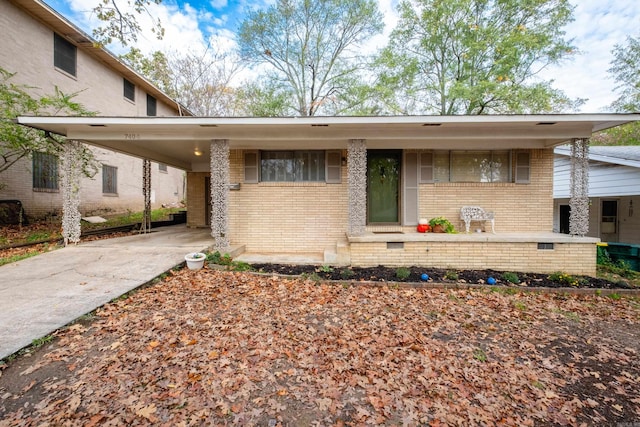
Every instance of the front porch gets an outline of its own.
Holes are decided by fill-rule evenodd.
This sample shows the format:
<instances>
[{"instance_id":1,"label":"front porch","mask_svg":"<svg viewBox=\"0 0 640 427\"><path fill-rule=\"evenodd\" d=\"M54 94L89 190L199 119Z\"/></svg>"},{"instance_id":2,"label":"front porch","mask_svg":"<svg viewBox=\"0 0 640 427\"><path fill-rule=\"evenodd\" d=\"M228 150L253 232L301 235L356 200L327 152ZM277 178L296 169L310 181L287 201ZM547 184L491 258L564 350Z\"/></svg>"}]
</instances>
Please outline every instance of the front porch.
<instances>
[{"instance_id":1,"label":"front porch","mask_svg":"<svg viewBox=\"0 0 640 427\"><path fill-rule=\"evenodd\" d=\"M320 250L306 253L284 252L278 254L249 252L238 254L236 260L252 263L305 264L325 265L354 265L364 267L382 265L393 267L407 266L418 266L448 269L491 269L504 271L549 273L560 271L570 274L596 276L596 244L600 239L588 237L578 237L551 232L473 233L448 234L444 233L419 233L408 227L386 230L373 227L362 235L345 237L344 242L338 242L335 250Z\"/></svg>"},{"instance_id":2,"label":"front porch","mask_svg":"<svg viewBox=\"0 0 640 427\"><path fill-rule=\"evenodd\" d=\"M600 239L585 237L579 237L549 232L475 233L448 234L444 233L420 233L413 231L394 233L380 233L370 232L357 236L348 236L350 261L353 265L370 266L382 264L390 266L409 266L416 265L437 268L476 269L490 269L506 271L551 273L559 270L571 274L596 276L596 244Z\"/></svg>"}]
</instances>

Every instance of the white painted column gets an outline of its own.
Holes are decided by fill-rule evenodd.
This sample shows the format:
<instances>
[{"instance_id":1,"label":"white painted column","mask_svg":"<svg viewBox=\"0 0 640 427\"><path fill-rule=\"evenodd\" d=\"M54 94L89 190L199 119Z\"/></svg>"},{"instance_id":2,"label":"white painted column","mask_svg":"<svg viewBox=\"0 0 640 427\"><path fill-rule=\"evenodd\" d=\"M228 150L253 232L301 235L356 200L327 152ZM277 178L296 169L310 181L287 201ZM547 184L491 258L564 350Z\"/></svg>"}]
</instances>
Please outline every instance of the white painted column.
<instances>
[{"instance_id":1,"label":"white painted column","mask_svg":"<svg viewBox=\"0 0 640 427\"><path fill-rule=\"evenodd\" d=\"M211 154L210 159L211 164L210 169L211 177L210 181L211 201L211 235L215 240L213 246L214 250L224 253L229 251L230 245L230 240L228 234L228 218L229 210L228 206L229 192L230 169L229 156L229 141L225 139L214 139L210 145L210 150Z\"/></svg>"}]
</instances>

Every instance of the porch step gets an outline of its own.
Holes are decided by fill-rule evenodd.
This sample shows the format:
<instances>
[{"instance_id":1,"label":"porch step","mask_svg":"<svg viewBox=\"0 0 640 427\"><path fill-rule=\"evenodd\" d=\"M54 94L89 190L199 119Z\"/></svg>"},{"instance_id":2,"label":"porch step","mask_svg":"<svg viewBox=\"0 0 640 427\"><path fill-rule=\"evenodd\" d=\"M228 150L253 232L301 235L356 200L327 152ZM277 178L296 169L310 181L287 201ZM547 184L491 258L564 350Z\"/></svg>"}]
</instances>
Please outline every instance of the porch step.
<instances>
[{"instance_id":1,"label":"porch step","mask_svg":"<svg viewBox=\"0 0 640 427\"><path fill-rule=\"evenodd\" d=\"M334 248L329 248L324 251L324 264L339 265L350 265L350 250L349 243L345 241L346 242L337 242Z\"/></svg>"}]
</instances>

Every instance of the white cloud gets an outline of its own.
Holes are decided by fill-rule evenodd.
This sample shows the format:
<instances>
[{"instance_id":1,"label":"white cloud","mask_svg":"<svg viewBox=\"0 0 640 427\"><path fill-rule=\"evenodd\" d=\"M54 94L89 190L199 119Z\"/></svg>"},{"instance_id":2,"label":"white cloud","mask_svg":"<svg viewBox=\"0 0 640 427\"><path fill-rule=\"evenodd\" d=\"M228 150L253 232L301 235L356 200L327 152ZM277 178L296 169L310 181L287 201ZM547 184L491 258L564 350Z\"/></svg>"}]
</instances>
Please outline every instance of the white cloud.
<instances>
[{"instance_id":1,"label":"white cloud","mask_svg":"<svg viewBox=\"0 0 640 427\"><path fill-rule=\"evenodd\" d=\"M574 10L575 21L566 28L567 38L572 39L579 52L574 59L557 66L549 67L540 74L545 79L554 79L554 87L562 90L572 98L589 98L580 111L590 113L611 111L608 107L617 97L614 91L615 83L608 73L612 57L611 52L615 45L624 43L626 37L640 34L640 2L633 0L616 1L610 0L581 0Z\"/></svg>"},{"instance_id":2,"label":"white cloud","mask_svg":"<svg viewBox=\"0 0 640 427\"><path fill-rule=\"evenodd\" d=\"M228 4L227 0L212 0L211 2L210 0L211 7L213 7L215 9L223 9L227 7L229 5Z\"/></svg>"}]
</instances>

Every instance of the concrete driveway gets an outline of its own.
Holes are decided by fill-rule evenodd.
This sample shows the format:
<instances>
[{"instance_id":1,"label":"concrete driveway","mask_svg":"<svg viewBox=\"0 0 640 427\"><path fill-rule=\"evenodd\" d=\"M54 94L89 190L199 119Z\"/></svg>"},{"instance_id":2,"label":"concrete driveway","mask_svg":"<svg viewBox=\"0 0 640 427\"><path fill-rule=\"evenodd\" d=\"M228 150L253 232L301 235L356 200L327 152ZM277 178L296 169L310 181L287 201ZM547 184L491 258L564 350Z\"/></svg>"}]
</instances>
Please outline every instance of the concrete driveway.
<instances>
[{"instance_id":1,"label":"concrete driveway","mask_svg":"<svg viewBox=\"0 0 640 427\"><path fill-rule=\"evenodd\" d=\"M205 250L214 243L209 229L189 229L182 225L158 228L148 234L93 241L60 249L0 267L0 359L10 355L28 345L35 339L45 336L113 299L146 283L184 261L186 253Z\"/></svg>"}]
</instances>

